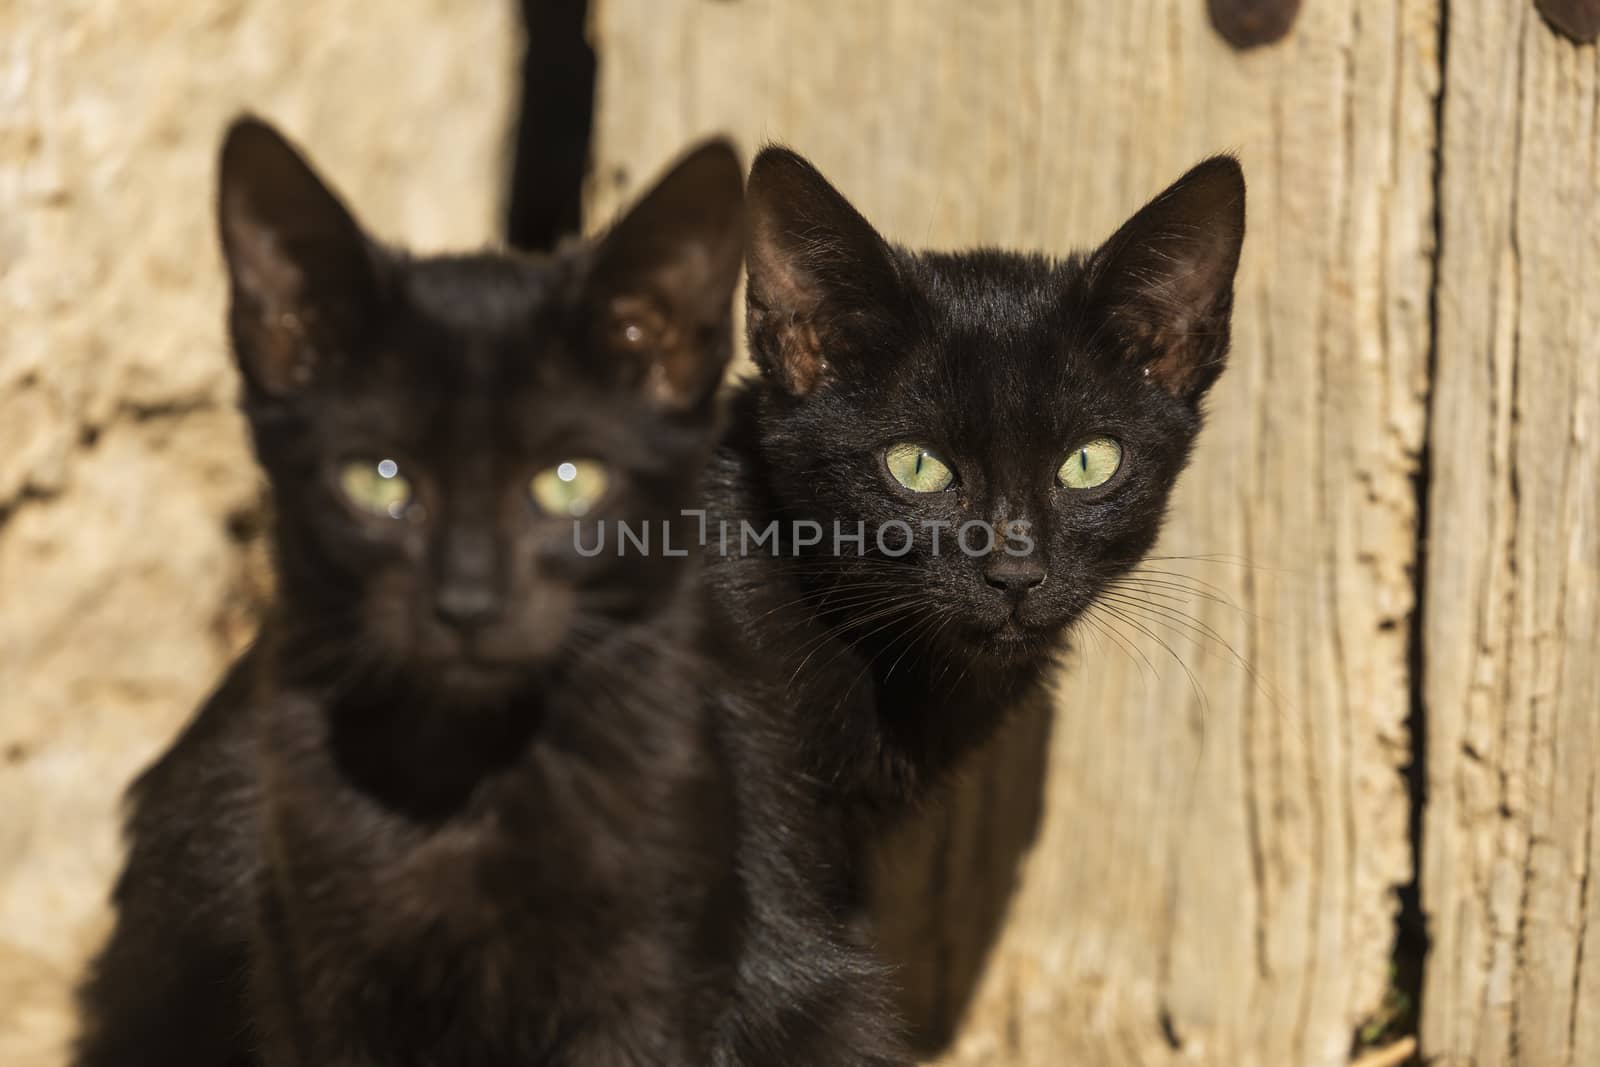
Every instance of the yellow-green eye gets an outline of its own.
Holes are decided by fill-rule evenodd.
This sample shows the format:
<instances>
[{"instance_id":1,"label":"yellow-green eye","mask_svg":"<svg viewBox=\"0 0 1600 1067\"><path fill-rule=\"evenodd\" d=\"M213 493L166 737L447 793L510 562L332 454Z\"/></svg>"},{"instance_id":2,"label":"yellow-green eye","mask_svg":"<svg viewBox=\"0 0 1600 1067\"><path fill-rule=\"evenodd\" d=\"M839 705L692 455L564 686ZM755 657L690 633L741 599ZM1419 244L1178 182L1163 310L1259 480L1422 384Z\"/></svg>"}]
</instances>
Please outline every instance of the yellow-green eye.
<instances>
[{"instance_id":1,"label":"yellow-green eye","mask_svg":"<svg viewBox=\"0 0 1600 1067\"><path fill-rule=\"evenodd\" d=\"M1117 442L1109 438L1101 437L1088 441L1069 454L1058 471L1058 479L1063 486L1069 489L1092 489L1105 484L1118 470L1122 461L1122 449Z\"/></svg>"},{"instance_id":2,"label":"yellow-green eye","mask_svg":"<svg viewBox=\"0 0 1600 1067\"><path fill-rule=\"evenodd\" d=\"M950 467L921 446L909 443L900 443L889 448L885 455L886 464L892 476L903 486L915 492L924 493L938 492L949 487L954 480L954 474Z\"/></svg>"},{"instance_id":3,"label":"yellow-green eye","mask_svg":"<svg viewBox=\"0 0 1600 1067\"><path fill-rule=\"evenodd\" d=\"M604 494L608 485L608 476L603 464L589 460L575 460L564 462L541 471L530 482L530 494L538 506L547 513L578 518L586 514Z\"/></svg>"},{"instance_id":4,"label":"yellow-green eye","mask_svg":"<svg viewBox=\"0 0 1600 1067\"><path fill-rule=\"evenodd\" d=\"M399 518L403 515L413 496L412 484L399 471L398 464L392 459L372 460L363 459L346 462L339 471L339 486L351 503L362 510L377 516Z\"/></svg>"}]
</instances>

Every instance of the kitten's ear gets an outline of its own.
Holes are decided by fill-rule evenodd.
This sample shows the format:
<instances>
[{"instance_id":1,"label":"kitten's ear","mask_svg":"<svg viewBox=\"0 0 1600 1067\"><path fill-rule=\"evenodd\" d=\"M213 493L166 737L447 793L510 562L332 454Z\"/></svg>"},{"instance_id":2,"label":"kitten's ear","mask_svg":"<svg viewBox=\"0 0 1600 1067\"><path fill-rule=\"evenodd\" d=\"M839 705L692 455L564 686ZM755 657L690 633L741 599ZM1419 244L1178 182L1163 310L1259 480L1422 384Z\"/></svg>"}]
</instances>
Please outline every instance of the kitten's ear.
<instances>
[{"instance_id":1,"label":"kitten's ear","mask_svg":"<svg viewBox=\"0 0 1600 1067\"><path fill-rule=\"evenodd\" d=\"M805 396L831 379L838 368L832 360L853 350L848 334L894 318L904 298L889 247L868 222L807 160L786 148L770 146L757 155L749 181L749 278L747 292L747 324L751 353L760 368L794 396Z\"/></svg>"},{"instance_id":2,"label":"kitten's ear","mask_svg":"<svg viewBox=\"0 0 1600 1067\"><path fill-rule=\"evenodd\" d=\"M1222 155L1200 163L1133 216L1091 257L1091 299L1103 310L1126 355L1142 363L1144 375L1183 400L1196 403L1221 372L1228 350L1234 279L1245 230L1245 183L1237 160Z\"/></svg>"},{"instance_id":3,"label":"kitten's ear","mask_svg":"<svg viewBox=\"0 0 1600 1067\"><path fill-rule=\"evenodd\" d=\"M352 348L370 322L378 291L376 251L350 214L288 142L270 126L251 117L241 117L230 126L221 151L218 204L220 233L231 284L230 324L237 358L249 386L270 396L284 397L306 387L329 363Z\"/></svg>"},{"instance_id":4,"label":"kitten's ear","mask_svg":"<svg viewBox=\"0 0 1600 1067\"><path fill-rule=\"evenodd\" d=\"M737 155L727 141L712 140L691 151L627 212L600 242L587 283L588 298L600 314L601 344L639 362L638 369L654 399L666 407L684 409L703 403L716 391L731 354L731 300L738 282L743 252L743 174Z\"/></svg>"}]
</instances>

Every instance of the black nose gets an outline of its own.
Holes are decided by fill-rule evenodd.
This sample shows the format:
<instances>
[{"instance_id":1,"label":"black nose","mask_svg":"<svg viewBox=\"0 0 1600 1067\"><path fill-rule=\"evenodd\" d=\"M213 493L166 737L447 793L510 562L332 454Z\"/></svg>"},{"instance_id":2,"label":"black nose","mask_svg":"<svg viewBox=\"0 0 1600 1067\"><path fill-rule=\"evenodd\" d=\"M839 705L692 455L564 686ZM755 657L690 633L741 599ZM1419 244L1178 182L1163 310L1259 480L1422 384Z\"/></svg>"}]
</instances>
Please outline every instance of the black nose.
<instances>
[{"instance_id":1,"label":"black nose","mask_svg":"<svg viewBox=\"0 0 1600 1067\"><path fill-rule=\"evenodd\" d=\"M440 540L435 579L435 611L443 622L462 630L483 626L498 614L501 606L501 596L496 583L496 545L484 522L463 521L446 527Z\"/></svg>"},{"instance_id":2,"label":"black nose","mask_svg":"<svg viewBox=\"0 0 1600 1067\"><path fill-rule=\"evenodd\" d=\"M438 589L435 599L435 610L441 620L458 629L466 630L482 626L493 619L499 613L500 599L498 593L490 586L473 583L454 583Z\"/></svg>"},{"instance_id":3,"label":"black nose","mask_svg":"<svg viewBox=\"0 0 1600 1067\"><path fill-rule=\"evenodd\" d=\"M1005 555L989 563L984 572L984 577L987 584L1011 597L1019 599L1045 581L1046 573L1043 563L1033 558Z\"/></svg>"}]
</instances>

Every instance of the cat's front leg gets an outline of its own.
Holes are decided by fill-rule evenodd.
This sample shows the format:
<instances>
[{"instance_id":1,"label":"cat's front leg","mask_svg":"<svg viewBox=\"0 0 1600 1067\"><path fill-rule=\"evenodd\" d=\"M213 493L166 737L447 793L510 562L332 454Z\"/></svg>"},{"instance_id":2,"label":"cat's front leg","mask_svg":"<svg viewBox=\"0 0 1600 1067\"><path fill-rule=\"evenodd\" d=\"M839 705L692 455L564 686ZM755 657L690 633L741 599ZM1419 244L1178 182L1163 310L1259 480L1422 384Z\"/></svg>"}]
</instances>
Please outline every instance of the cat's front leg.
<instances>
[{"instance_id":1,"label":"cat's front leg","mask_svg":"<svg viewBox=\"0 0 1600 1067\"><path fill-rule=\"evenodd\" d=\"M250 989L257 1056L263 1067L331 1067L330 1062L313 1056L310 1028L299 1000L304 991L297 978L283 899L269 884L260 890L257 918L251 953Z\"/></svg>"}]
</instances>

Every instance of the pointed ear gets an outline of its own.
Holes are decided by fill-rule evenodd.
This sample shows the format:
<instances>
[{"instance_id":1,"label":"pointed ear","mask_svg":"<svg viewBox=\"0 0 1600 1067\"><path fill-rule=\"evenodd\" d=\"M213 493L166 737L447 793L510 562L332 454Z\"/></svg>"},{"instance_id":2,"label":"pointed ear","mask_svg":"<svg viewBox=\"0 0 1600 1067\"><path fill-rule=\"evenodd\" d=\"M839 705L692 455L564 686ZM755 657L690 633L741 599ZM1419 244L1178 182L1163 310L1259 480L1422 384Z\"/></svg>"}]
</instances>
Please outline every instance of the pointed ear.
<instances>
[{"instance_id":1,"label":"pointed ear","mask_svg":"<svg viewBox=\"0 0 1600 1067\"><path fill-rule=\"evenodd\" d=\"M281 398L304 388L333 361L353 347L369 322L378 291L376 251L349 213L287 141L270 126L249 116L236 120L226 134L220 160L219 229L231 284L230 325L237 359L250 388Z\"/></svg>"},{"instance_id":2,"label":"pointed ear","mask_svg":"<svg viewBox=\"0 0 1600 1067\"><path fill-rule=\"evenodd\" d=\"M1106 321L1128 358L1138 360L1148 378L1187 402L1197 402L1221 372L1228 350L1234 279L1245 230L1245 185L1238 161L1220 155L1199 164L1133 216L1092 256L1089 270L1092 302L1104 310Z\"/></svg>"},{"instance_id":3,"label":"pointed ear","mask_svg":"<svg viewBox=\"0 0 1600 1067\"><path fill-rule=\"evenodd\" d=\"M889 246L858 211L804 158L785 148L770 145L757 156L749 181L747 324L751 353L760 368L792 395L805 396L836 376L837 363L873 324L893 320L904 298Z\"/></svg>"},{"instance_id":4,"label":"pointed ear","mask_svg":"<svg viewBox=\"0 0 1600 1067\"><path fill-rule=\"evenodd\" d=\"M731 300L739 279L743 250L743 176L738 157L727 141L712 140L691 151L627 212L600 242L587 281L587 298L600 315L600 343L638 362L638 371L654 399L665 407L684 409L701 404L715 392L731 354Z\"/></svg>"}]
</instances>

